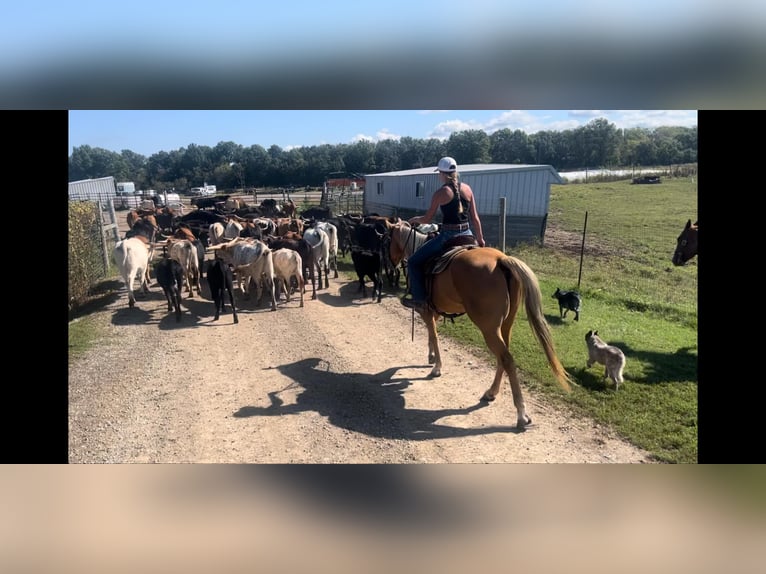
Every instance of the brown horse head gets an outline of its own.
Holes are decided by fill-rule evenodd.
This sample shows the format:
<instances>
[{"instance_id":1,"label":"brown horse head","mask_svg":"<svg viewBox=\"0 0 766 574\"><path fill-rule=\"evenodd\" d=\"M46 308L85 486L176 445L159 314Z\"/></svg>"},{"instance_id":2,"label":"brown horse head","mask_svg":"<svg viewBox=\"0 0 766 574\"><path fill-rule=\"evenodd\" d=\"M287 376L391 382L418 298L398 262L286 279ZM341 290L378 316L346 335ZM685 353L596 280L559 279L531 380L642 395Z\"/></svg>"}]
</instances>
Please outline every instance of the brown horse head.
<instances>
[{"instance_id":1,"label":"brown horse head","mask_svg":"<svg viewBox=\"0 0 766 574\"><path fill-rule=\"evenodd\" d=\"M677 245L672 257L672 263L676 266L683 266L692 258L697 255L698 243L698 221L693 224L689 218L683 230L677 239Z\"/></svg>"}]
</instances>

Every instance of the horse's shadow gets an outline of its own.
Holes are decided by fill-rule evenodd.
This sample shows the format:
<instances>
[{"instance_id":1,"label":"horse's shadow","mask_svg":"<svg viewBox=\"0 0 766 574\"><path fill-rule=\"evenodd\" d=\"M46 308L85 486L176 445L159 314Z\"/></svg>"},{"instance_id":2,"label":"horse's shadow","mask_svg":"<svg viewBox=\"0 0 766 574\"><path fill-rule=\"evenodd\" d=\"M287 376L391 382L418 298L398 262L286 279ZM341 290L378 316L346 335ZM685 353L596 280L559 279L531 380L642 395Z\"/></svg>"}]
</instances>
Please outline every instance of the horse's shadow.
<instances>
[{"instance_id":1,"label":"horse's shadow","mask_svg":"<svg viewBox=\"0 0 766 574\"><path fill-rule=\"evenodd\" d=\"M622 349L626 356L628 362L632 359L640 360L647 365L644 376L640 378L631 378L631 381L648 384L652 384L664 382L681 382L692 381L696 383L698 378L698 358L695 347L682 347L671 353L633 349L629 344L620 341L609 344L612 344Z\"/></svg>"},{"instance_id":2,"label":"horse's shadow","mask_svg":"<svg viewBox=\"0 0 766 574\"><path fill-rule=\"evenodd\" d=\"M379 438L394 439L423 440L480 435L498 432L521 432L514 426L499 426L475 428L462 428L437 423L439 419L450 416L466 415L488 405L484 400L465 408L429 410L406 408L403 393L415 378L393 377L398 370L423 367L417 366L392 367L373 375L362 373L336 373L329 370L329 365L322 367L323 360L317 358L309 358L275 368L294 382L284 389L268 393L271 404L267 406L244 406L232 415L238 418L256 416L282 416L310 411L314 411L325 417L337 427ZM296 386L303 388L294 404L285 405L279 393Z\"/></svg>"}]
</instances>

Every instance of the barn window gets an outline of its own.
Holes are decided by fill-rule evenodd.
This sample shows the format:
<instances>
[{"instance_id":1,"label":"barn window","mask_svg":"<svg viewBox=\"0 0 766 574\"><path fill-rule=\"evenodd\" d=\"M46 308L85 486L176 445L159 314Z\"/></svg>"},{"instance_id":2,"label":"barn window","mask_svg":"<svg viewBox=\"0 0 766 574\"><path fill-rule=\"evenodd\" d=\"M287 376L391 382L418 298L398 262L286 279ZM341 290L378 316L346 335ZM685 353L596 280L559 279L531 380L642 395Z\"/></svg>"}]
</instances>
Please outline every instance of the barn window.
<instances>
[{"instance_id":1,"label":"barn window","mask_svg":"<svg viewBox=\"0 0 766 574\"><path fill-rule=\"evenodd\" d=\"M418 181L417 183L416 181L415 193L415 197L417 198L424 197L424 182L422 181Z\"/></svg>"},{"instance_id":2,"label":"barn window","mask_svg":"<svg viewBox=\"0 0 766 574\"><path fill-rule=\"evenodd\" d=\"M383 183L382 181L378 181L376 187L377 195L383 195Z\"/></svg>"}]
</instances>

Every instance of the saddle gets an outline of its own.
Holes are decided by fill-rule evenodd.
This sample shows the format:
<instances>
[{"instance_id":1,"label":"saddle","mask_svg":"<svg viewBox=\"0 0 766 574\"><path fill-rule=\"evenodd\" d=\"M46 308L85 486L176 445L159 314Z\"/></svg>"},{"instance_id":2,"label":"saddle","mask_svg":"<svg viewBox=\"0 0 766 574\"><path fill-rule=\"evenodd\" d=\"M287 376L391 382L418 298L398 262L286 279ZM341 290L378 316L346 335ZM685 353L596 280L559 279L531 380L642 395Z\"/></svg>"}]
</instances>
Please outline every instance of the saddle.
<instances>
[{"instance_id":1,"label":"saddle","mask_svg":"<svg viewBox=\"0 0 766 574\"><path fill-rule=\"evenodd\" d=\"M461 252L479 247L474 236L463 235L453 237L445 242L443 250L424 263L424 270L426 297L429 306L438 314L453 321L465 313L446 313L439 310L435 305L432 299L431 295L433 280L433 276L444 271L455 256Z\"/></svg>"}]
</instances>

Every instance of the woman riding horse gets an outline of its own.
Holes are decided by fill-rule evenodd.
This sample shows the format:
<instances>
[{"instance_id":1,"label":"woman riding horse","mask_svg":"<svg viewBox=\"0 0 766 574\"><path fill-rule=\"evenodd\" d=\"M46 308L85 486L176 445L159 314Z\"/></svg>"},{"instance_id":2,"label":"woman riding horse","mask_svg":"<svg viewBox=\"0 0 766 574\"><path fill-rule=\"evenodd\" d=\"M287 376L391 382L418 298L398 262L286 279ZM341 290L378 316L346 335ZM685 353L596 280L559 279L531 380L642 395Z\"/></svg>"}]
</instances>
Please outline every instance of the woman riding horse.
<instances>
[{"instance_id":1,"label":"woman riding horse","mask_svg":"<svg viewBox=\"0 0 766 574\"><path fill-rule=\"evenodd\" d=\"M424 215L410 218L409 223L413 225L430 223L439 208L441 208L442 218L439 235L428 241L408 259L408 275L411 297L404 296L401 301L404 306L420 311L426 306L426 295L423 268L425 262L442 250L446 241L456 236L474 236L471 230L472 225L478 246L485 246L481 224L475 205L473 192L470 186L460 182L456 161L450 157L444 157L439 160L437 168L442 185L433 195L429 209Z\"/></svg>"}]
</instances>

